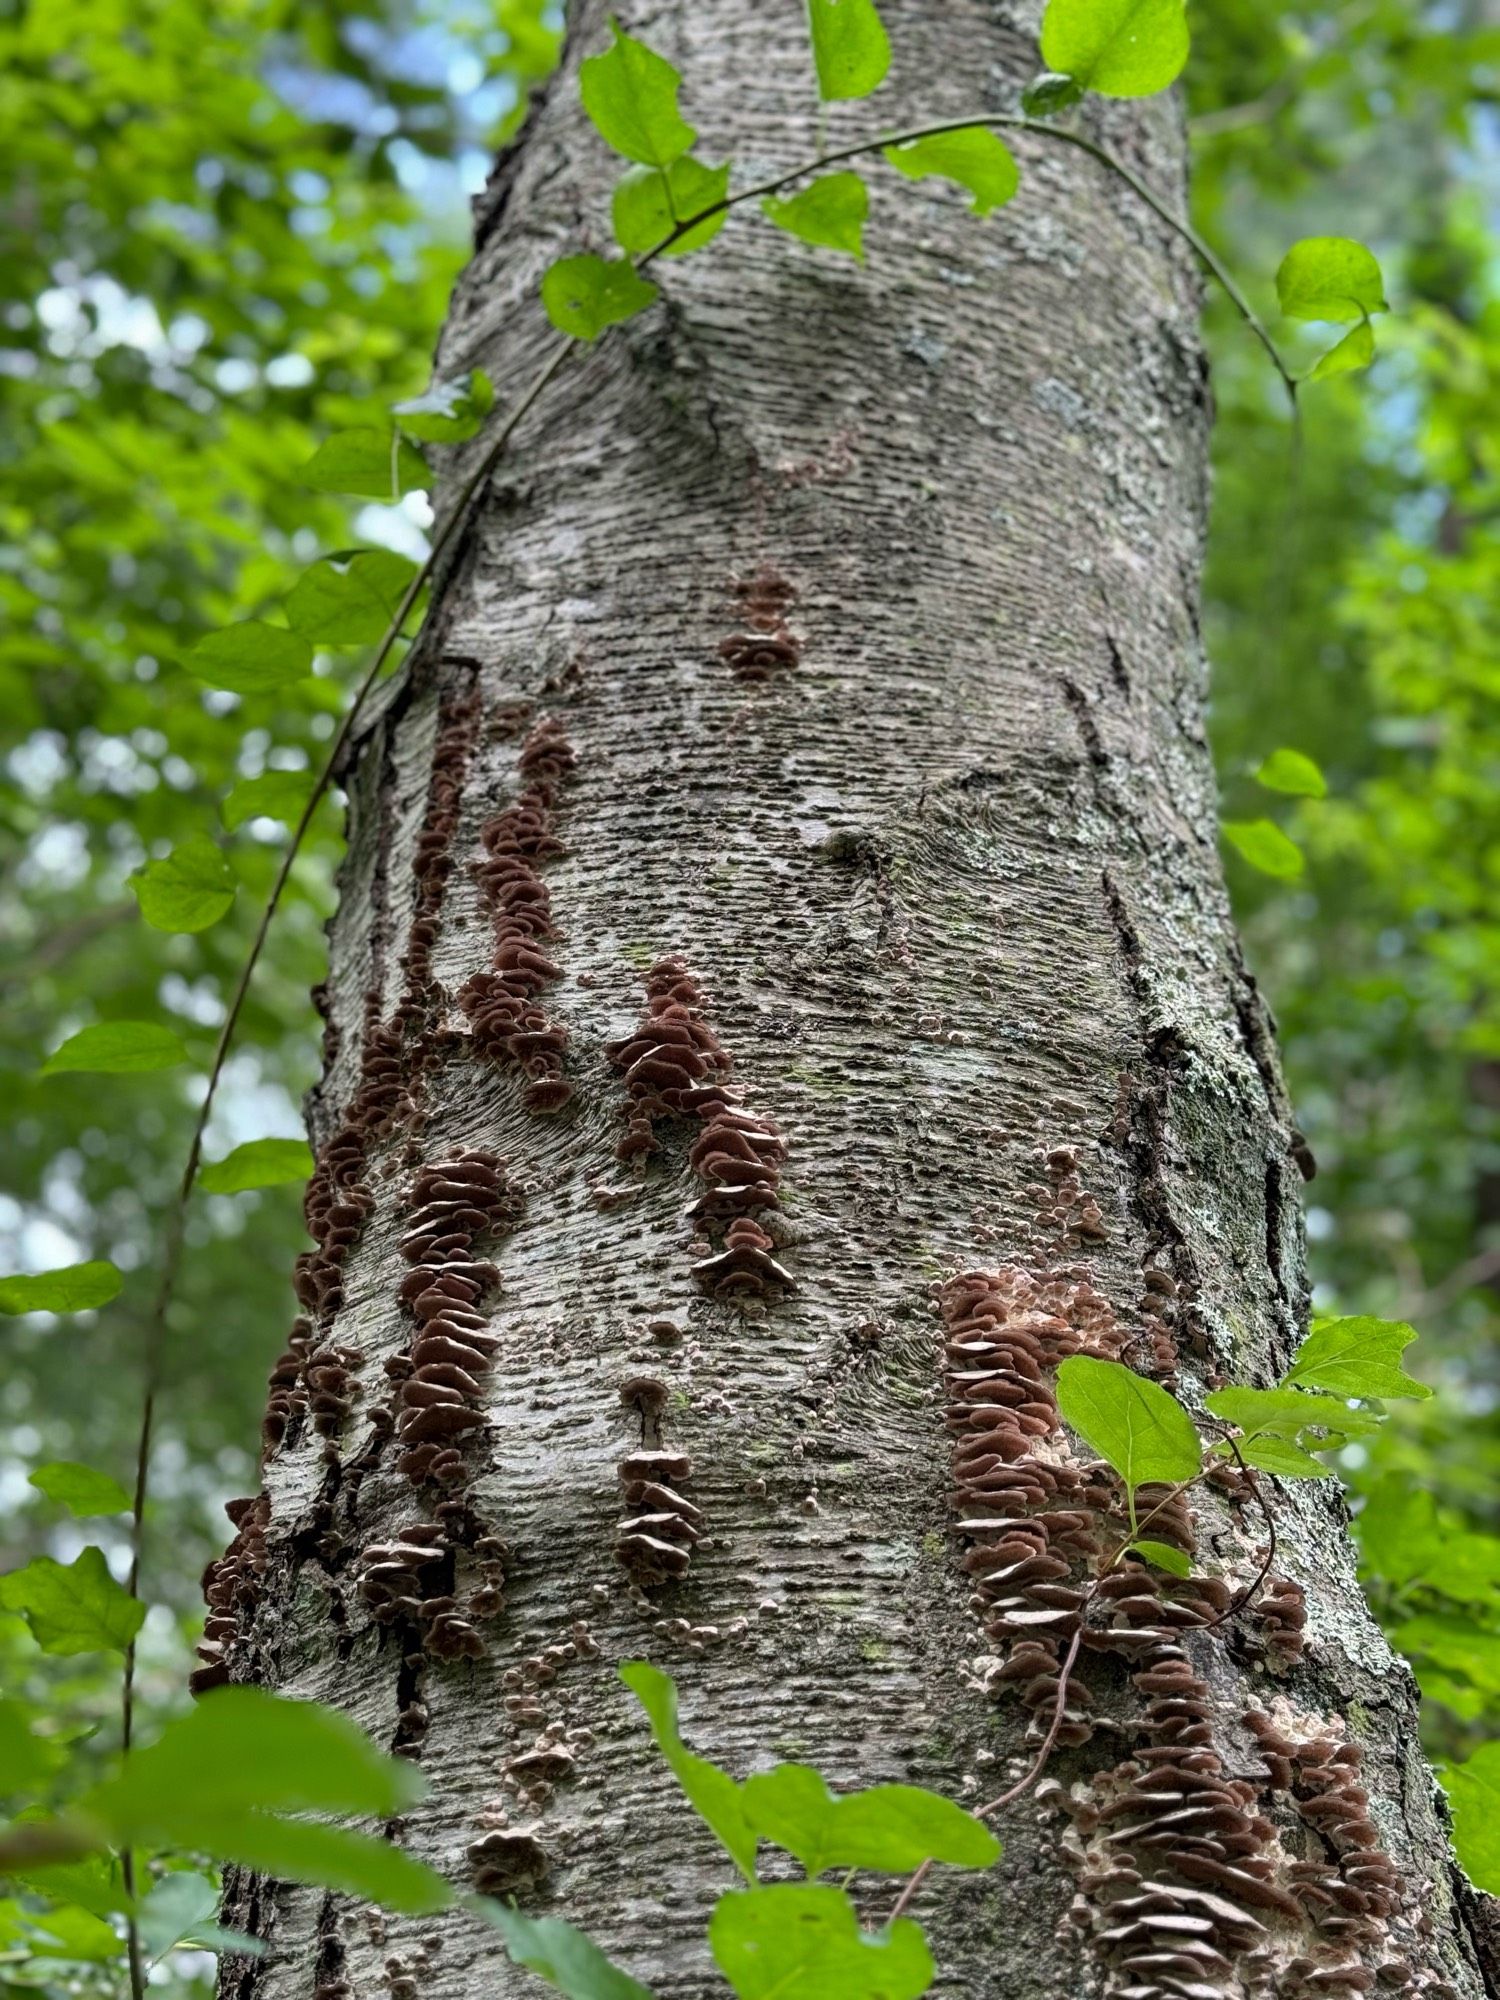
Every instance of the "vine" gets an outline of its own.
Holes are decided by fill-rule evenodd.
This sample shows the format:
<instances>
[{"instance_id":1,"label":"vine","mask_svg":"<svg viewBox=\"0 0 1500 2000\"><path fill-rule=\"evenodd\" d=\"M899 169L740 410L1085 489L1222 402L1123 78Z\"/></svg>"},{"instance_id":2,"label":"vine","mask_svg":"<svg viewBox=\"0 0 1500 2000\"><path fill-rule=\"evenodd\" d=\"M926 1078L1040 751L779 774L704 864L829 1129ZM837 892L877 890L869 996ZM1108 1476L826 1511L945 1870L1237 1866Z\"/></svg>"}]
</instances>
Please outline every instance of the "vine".
<instances>
[{"instance_id":1,"label":"vine","mask_svg":"<svg viewBox=\"0 0 1500 2000\"><path fill-rule=\"evenodd\" d=\"M419 565L375 549L317 563L284 598L284 623L252 620L206 636L186 668L208 686L234 694L267 692L311 671L316 650L374 643L291 829L217 1034L168 1219L149 1319L133 1493L82 1468L56 1468L79 1512L130 1512L130 1570L117 1586L96 1547L67 1566L42 1558L0 1582L0 1602L25 1616L43 1650L122 1652L120 1768L58 1813L19 1820L0 1835L0 1869L59 1903L123 1915L132 1999L142 2000L157 1951L190 1939L253 1954L256 1940L218 1929L203 1908L162 1947L171 1875L143 1894L138 1855L188 1851L422 1913L461 1902L496 1925L513 1957L579 2000L651 2000L576 1930L484 1897L468 1897L393 1844L331 1821L395 1816L422 1794L410 1762L380 1755L336 1710L226 1685L213 1618L204 1701L142 1749L136 1741L136 1648L167 1318L186 1246L189 1203L199 1185L230 1193L290 1178L304 1168L306 1149L266 1141L205 1169L204 1140L254 976L317 807L334 782L372 695L471 520L490 477L563 368L590 343L647 309L660 295L648 272L711 243L731 212L756 203L769 223L816 248L862 258L869 189L851 163L880 158L903 179L937 176L962 188L981 217L1012 200L1021 172L1001 133L1081 152L1118 180L1196 257L1259 343L1284 390L1295 428L1300 386L1370 363L1374 315L1387 310L1379 267L1364 246L1340 237L1293 245L1275 275L1281 313L1348 328L1306 373L1298 375L1218 253L1122 160L1074 125L1059 123L1088 93L1137 98L1169 88L1189 51L1176 1L1050 0L1040 36L1044 69L1007 114L984 112L851 140L769 178L731 190L731 167L693 154L697 135L677 109L681 78L654 50L613 23L611 46L581 63L583 109L604 141L630 163L611 204L618 254L562 257L543 275L541 305L560 336L528 386L493 422L488 380L442 384L380 427L330 437L303 473L310 486L389 499L428 483L420 444L474 445L474 459ZM839 1796L814 1769L787 1763L741 1782L692 1753L681 1740L671 1679L642 1661L622 1668L670 1769L744 1878L714 1906L708 1944L737 1994L920 1995L936 1969L921 1929L907 1914L934 1865L988 1868L1001 1845L985 1823L1038 1787L1060 1742L1084 1740L1075 1684L1085 1654L1105 1650L1145 1663L1134 1675L1159 1706L1196 1699L1177 1636L1264 1611L1284 1653L1300 1643L1299 1605L1272 1581L1277 1528L1257 1476L1321 1477L1317 1453L1334 1450L1378 1422L1372 1403L1427 1393L1398 1364L1411 1329L1366 1319L1315 1326L1280 1384L1217 1388L1204 1400L1219 1435L1205 1444L1192 1416L1160 1385L1132 1371L1100 1336L1098 1317L1019 1348L1016 1449L990 1450L1005 1429L984 1400L1004 1372L987 1335L970 1381L954 1389L954 1428L981 1448L964 1456L962 1523L980 1601L1013 1648L1038 1733L1026 1771L998 1797L970 1812L920 1787L886 1785ZM626 1074L629 1135L620 1152L650 1150L653 1116L691 1103L706 1127L692 1158L709 1187L699 1213L727 1226L725 1244L695 1268L706 1290L776 1291L792 1284L750 1208L773 1206L784 1140L705 1075L728 1068L685 965L667 958L648 976L649 1012L634 1037L608 1052ZM531 790L486 832L494 968L458 997L493 1058L526 1064L529 1102L539 1112L566 1100L561 1033L536 1004L547 909L535 866L571 754L555 724L535 731L521 762ZM445 1273L454 1201L475 1203L479 1223L501 1210L503 1162L477 1153L429 1167L402 1295L462 1322L466 1349L420 1333L398 1398L412 1479L477 1422L478 1380L487 1364L479 1303L490 1266L468 1265L467 1290ZM697 1511L677 1491L689 1469L644 1447L622 1463L628 1517L621 1560L646 1577L685 1568ZM413 1597L441 1553L438 1530L421 1524L365 1552L364 1594L387 1620L425 1614L435 1651L482 1647L450 1597ZM885 79L889 42L873 0L807 0L814 67L822 104L867 97ZM226 859L206 834L149 863L134 879L144 920L163 931L197 932L220 920L234 898ZM1194 1571L1186 1496L1206 1480L1259 1508L1268 1538L1262 1561L1235 1589ZM109 1073L167 1068L185 1052L159 1022L107 1022L72 1035L45 1071ZM1064 1422L1099 1458L1068 1473L1063 1527L1022 1498L1028 1480L999 1476ZM120 1275L104 1261L13 1282L22 1309L80 1311L108 1302ZM744 679L796 652L773 579L751 607L752 633L725 660ZM817 1880L832 1869L906 1878L884 1923L866 1930L849 1887ZM333 1421L346 1407L347 1373L339 1350L295 1354ZM988 1300L986 1328L1019 1325L999 1279L954 1280L964 1312ZM499 1611L503 1545L483 1536L484 1580L467 1610ZM803 1867L805 1881L758 1881L759 1844L777 1845ZM7 1747L37 1777L52 1766L45 1747L21 1730ZM213 1600L226 1629L235 1577L226 1571ZM1289 1785L1307 1745L1276 1748ZM434 909L445 867L440 841L429 856ZM236 1523L253 1564L254 1503ZM658 1384L633 1387L645 1428ZM1056 1615L1018 1625L1015 1605Z\"/></svg>"}]
</instances>

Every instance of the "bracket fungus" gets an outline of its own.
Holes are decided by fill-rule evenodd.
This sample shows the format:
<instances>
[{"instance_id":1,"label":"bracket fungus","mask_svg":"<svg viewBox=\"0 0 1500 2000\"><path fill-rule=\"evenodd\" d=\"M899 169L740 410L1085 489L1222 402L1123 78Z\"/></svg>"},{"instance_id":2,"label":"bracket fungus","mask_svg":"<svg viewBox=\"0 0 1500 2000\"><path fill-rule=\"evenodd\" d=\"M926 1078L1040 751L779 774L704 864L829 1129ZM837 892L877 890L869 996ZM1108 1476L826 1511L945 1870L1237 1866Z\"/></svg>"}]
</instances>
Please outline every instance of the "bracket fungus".
<instances>
[{"instance_id":1,"label":"bracket fungus","mask_svg":"<svg viewBox=\"0 0 1500 2000\"><path fill-rule=\"evenodd\" d=\"M707 1233L712 1253L695 1262L692 1274L710 1296L741 1301L794 1287L794 1280L773 1254L775 1239L757 1218L780 1207L779 1182L787 1144L773 1121L744 1109L741 1092L727 1082L733 1063L704 1014L705 996L682 958L671 954L660 959L646 975L647 1010L632 1035L606 1045L606 1055L625 1078L627 1130L616 1149L621 1160L648 1157L658 1149L657 1120L696 1117L702 1128L690 1146L687 1159L706 1189L689 1211L692 1221Z\"/></svg>"},{"instance_id":2,"label":"bracket fungus","mask_svg":"<svg viewBox=\"0 0 1500 2000\"><path fill-rule=\"evenodd\" d=\"M559 722L545 716L533 726L523 745L517 768L524 788L514 801L484 826L480 835L486 857L473 871L493 922L491 967L472 976L456 996L470 1022L474 1045L488 1060L514 1062L526 1076L525 1103L534 1112L552 1112L567 1104L574 1091L563 1070L568 1029L548 1016L536 995L559 976L559 968L542 947L557 935L540 865L565 851L554 830L557 795L577 758Z\"/></svg>"},{"instance_id":3,"label":"bracket fungus","mask_svg":"<svg viewBox=\"0 0 1500 2000\"><path fill-rule=\"evenodd\" d=\"M720 642L717 653L736 680L748 683L763 683L800 663L802 644L787 622L787 612L795 601L795 588L772 565L763 562L749 578L737 579L732 589L740 601L743 626Z\"/></svg>"}]
</instances>

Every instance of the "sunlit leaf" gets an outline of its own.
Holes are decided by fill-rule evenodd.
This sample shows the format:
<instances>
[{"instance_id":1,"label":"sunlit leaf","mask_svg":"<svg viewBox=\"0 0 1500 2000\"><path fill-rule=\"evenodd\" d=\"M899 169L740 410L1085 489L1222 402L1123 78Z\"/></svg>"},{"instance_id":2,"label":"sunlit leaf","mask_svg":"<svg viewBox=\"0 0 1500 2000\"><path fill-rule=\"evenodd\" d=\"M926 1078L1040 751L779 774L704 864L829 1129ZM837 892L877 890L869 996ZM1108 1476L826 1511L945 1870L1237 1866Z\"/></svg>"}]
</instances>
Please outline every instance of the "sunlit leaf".
<instances>
[{"instance_id":1,"label":"sunlit leaf","mask_svg":"<svg viewBox=\"0 0 1500 2000\"><path fill-rule=\"evenodd\" d=\"M1320 1320L1299 1348L1284 1381L1286 1385L1300 1384L1342 1396L1424 1400L1433 1394L1430 1388L1404 1373L1399 1360L1405 1348L1418 1337L1414 1328L1405 1323L1361 1315Z\"/></svg>"},{"instance_id":2,"label":"sunlit leaf","mask_svg":"<svg viewBox=\"0 0 1500 2000\"><path fill-rule=\"evenodd\" d=\"M1049 71L1072 77L1086 88L1109 96L1133 98L1165 90L1179 75L1187 59L1190 44L1183 0L1049 0L1041 30L1041 54Z\"/></svg>"},{"instance_id":3,"label":"sunlit leaf","mask_svg":"<svg viewBox=\"0 0 1500 2000\"><path fill-rule=\"evenodd\" d=\"M48 1556L38 1556L21 1569L0 1577L0 1607L22 1615L43 1652L67 1655L99 1650L123 1651L138 1632L145 1617L145 1606L116 1583L99 1548L89 1545L67 1566Z\"/></svg>"},{"instance_id":4,"label":"sunlit leaf","mask_svg":"<svg viewBox=\"0 0 1500 2000\"><path fill-rule=\"evenodd\" d=\"M1202 1446L1189 1415L1165 1389L1120 1363L1086 1356L1070 1356L1058 1370L1058 1406L1066 1422L1114 1467L1129 1488L1156 1482L1174 1484L1193 1477L1202 1463Z\"/></svg>"},{"instance_id":5,"label":"sunlit leaf","mask_svg":"<svg viewBox=\"0 0 1500 2000\"><path fill-rule=\"evenodd\" d=\"M1266 788L1285 794L1318 798L1326 797L1327 785L1321 769L1313 759L1292 748L1279 747L1264 759L1254 774L1256 781Z\"/></svg>"},{"instance_id":6,"label":"sunlit leaf","mask_svg":"<svg viewBox=\"0 0 1500 2000\"><path fill-rule=\"evenodd\" d=\"M32 1931L26 1942L32 1957L101 1964L122 1956L125 1948L122 1936L109 1922L77 1905L61 1904L42 1912L28 1913L27 1921Z\"/></svg>"},{"instance_id":7,"label":"sunlit leaf","mask_svg":"<svg viewBox=\"0 0 1500 2000\"><path fill-rule=\"evenodd\" d=\"M953 181L972 194L971 209L982 216L1011 199L1020 181L1017 166L1007 147L987 128L976 125L883 149L886 160L903 175L915 179L936 175Z\"/></svg>"},{"instance_id":8,"label":"sunlit leaf","mask_svg":"<svg viewBox=\"0 0 1500 2000\"><path fill-rule=\"evenodd\" d=\"M78 1072L120 1074L148 1072L168 1068L187 1060L187 1052L178 1036L169 1029L152 1022L121 1020L98 1023L83 1029L67 1039L41 1066L42 1076Z\"/></svg>"},{"instance_id":9,"label":"sunlit leaf","mask_svg":"<svg viewBox=\"0 0 1500 2000\"><path fill-rule=\"evenodd\" d=\"M1261 872L1281 880L1295 880L1304 873L1305 861L1301 849L1282 829L1269 819L1261 818L1253 821L1224 821L1220 829L1226 841L1247 863Z\"/></svg>"},{"instance_id":10,"label":"sunlit leaf","mask_svg":"<svg viewBox=\"0 0 1500 2000\"><path fill-rule=\"evenodd\" d=\"M647 1715L657 1743L686 1796L720 1840L747 1878L753 1880L757 1840L746 1814L739 1783L718 1767L687 1749L679 1733L676 1689L671 1677L642 1660L626 1662L619 1670L621 1680L636 1696Z\"/></svg>"},{"instance_id":11,"label":"sunlit leaf","mask_svg":"<svg viewBox=\"0 0 1500 2000\"><path fill-rule=\"evenodd\" d=\"M185 654L183 664L195 677L213 687L241 694L254 694L280 689L306 676L312 667L313 653L308 641L298 633L257 620L250 620L207 635Z\"/></svg>"},{"instance_id":12,"label":"sunlit leaf","mask_svg":"<svg viewBox=\"0 0 1500 2000\"><path fill-rule=\"evenodd\" d=\"M220 1161L206 1165L199 1171L198 1184L205 1192L213 1194L232 1194L263 1187L307 1180L315 1163L310 1149L304 1140L268 1138L243 1143Z\"/></svg>"},{"instance_id":13,"label":"sunlit leaf","mask_svg":"<svg viewBox=\"0 0 1500 2000\"><path fill-rule=\"evenodd\" d=\"M1337 1444L1377 1429L1382 1419L1376 1414L1355 1409L1335 1396L1313 1394L1296 1387L1258 1388L1234 1384L1209 1393L1204 1402L1210 1413L1240 1428L1247 1439L1269 1436L1307 1443L1306 1432L1315 1431L1330 1434L1328 1443ZM1328 1447L1320 1442L1307 1447L1314 1450Z\"/></svg>"},{"instance_id":14,"label":"sunlit leaf","mask_svg":"<svg viewBox=\"0 0 1500 2000\"><path fill-rule=\"evenodd\" d=\"M37 1310L63 1314L95 1309L111 1301L120 1291L124 1278L115 1265L107 1260L93 1260L35 1275L16 1275L0 1279L0 1314L16 1315Z\"/></svg>"},{"instance_id":15,"label":"sunlit leaf","mask_svg":"<svg viewBox=\"0 0 1500 2000\"><path fill-rule=\"evenodd\" d=\"M586 341L593 341L610 326L628 319L652 303L659 292L655 284L639 276L628 262L584 254L563 258L551 265L543 277L541 291L544 307L553 324L560 330Z\"/></svg>"},{"instance_id":16,"label":"sunlit leaf","mask_svg":"<svg viewBox=\"0 0 1500 2000\"><path fill-rule=\"evenodd\" d=\"M709 1940L714 1958L740 2000L914 2000L929 1988L935 1969L919 1924L904 1917L876 1933L862 1932L853 1904L840 1888L802 1883L783 1883L725 1894L716 1904L710 1921Z\"/></svg>"},{"instance_id":17,"label":"sunlit leaf","mask_svg":"<svg viewBox=\"0 0 1500 2000\"><path fill-rule=\"evenodd\" d=\"M1154 1566L1179 1577L1188 1577L1191 1573L1191 1561L1185 1552L1171 1545L1147 1538L1134 1540L1129 1545L1129 1552L1138 1556Z\"/></svg>"},{"instance_id":18,"label":"sunlit leaf","mask_svg":"<svg viewBox=\"0 0 1500 2000\"><path fill-rule=\"evenodd\" d=\"M1364 320L1367 315L1388 310L1379 263L1363 244L1343 237L1317 237L1300 240L1285 255L1275 277L1281 312L1299 319L1344 323Z\"/></svg>"},{"instance_id":19,"label":"sunlit leaf","mask_svg":"<svg viewBox=\"0 0 1500 2000\"><path fill-rule=\"evenodd\" d=\"M195 833L182 840L167 856L150 861L131 875L130 881L145 920L155 929L171 933L198 933L213 926L231 909L236 892L235 879L218 845L206 834Z\"/></svg>"},{"instance_id":20,"label":"sunlit leaf","mask_svg":"<svg viewBox=\"0 0 1500 2000\"><path fill-rule=\"evenodd\" d=\"M532 1917L489 1898L475 1898L469 1906L500 1932L511 1958L559 1989L572 2000L653 2000L649 1990L612 1963L582 1932L557 1917Z\"/></svg>"},{"instance_id":21,"label":"sunlit leaf","mask_svg":"<svg viewBox=\"0 0 1500 2000\"><path fill-rule=\"evenodd\" d=\"M785 200L771 195L763 199L761 207L773 223L810 245L833 249L863 260L862 231L868 212L868 192L862 179L853 172L838 172L821 176L803 191Z\"/></svg>"},{"instance_id":22,"label":"sunlit leaf","mask_svg":"<svg viewBox=\"0 0 1500 2000\"><path fill-rule=\"evenodd\" d=\"M370 497L390 504L409 491L428 487L431 475L417 450L394 430L356 429L335 433L323 442L300 470L298 477L303 485L321 491Z\"/></svg>"},{"instance_id":23,"label":"sunlit leaf","mask_svg":"<svg viewBox=\"0 0 1500 2000\"><path fill-rule=\"evenodd\" d=\"M890 67L891 47L874 0L807 0L808 22L820 97L825 101L861 99L872 93L883 81Z\"/></svg>"},{"instance_id":24,"label":"sunlit leaf","mask_svg":"<svg viewBox=\"0 0 1500 2000\"><path fill-rule=\"evenodd\" d=\"M579 85L583 108L607 144L627 158L645 165L665 166L692 147L696 133L678 114L677 98L682 78L672 64L611 20L612 47L581 63Z\"/></svg>"},{"instance_id":25,"label":"sunlit leaf","mask_svg":"<svg viewBox=\"0 0 1500 2000\"><path fill-rule=\"evenodd\" d=\"M37 1467L28 1476L29 1484L79 1518L103 1516L129 1511L131 1504L130 1495L117 1480L84 1464L55 1460Z\"/></svg>"},{"instance_id":26,"label":"sunlit leaf","mask_svg":"<svg viewBox=\"0 0 1500 2000\"><path fill-rule=\"evenodd\" d=\"M1308 379L1314 381L1365 368L1374 361L1376 350L1374 329L1366 319L1353 328L1321 356L1313 368Z\"/></svg>"},{"instance_id":27,"label":"sunlit leaf","mask_svg":"<svg viewBox=\"0 0 1500 2000\"><path fill-rule=\"evenodd\" d=\"M971 1868L988 1867L1000 1856L1000 1843L987 1828L956 1803L928 1789L892 1783L835 1796L818 1770L802 1764L784 1763L746 1780L741 1788L742 1807L754 1833L792 1852L810 1877L833 1867L856 1867L906 1873L928 1859Z\"/></svg>"},{"instance_id":28,"label":"sunlit leaf","mask_svg":"<svg viewBox=\"0 0 1500 2000\"><path fill-rule=\"evenodd\" d=\"M712 207L726 196L730 175L729 163L713 168L685 155L665 169L640 166L631 168L616 185L612 199L612 221L617 244L630 255L649 252L665 241L681 221ZM727 210L721 209L676 239L662 254L677 257L707 244L727 221Z\"/></svg>"}]
</instances>

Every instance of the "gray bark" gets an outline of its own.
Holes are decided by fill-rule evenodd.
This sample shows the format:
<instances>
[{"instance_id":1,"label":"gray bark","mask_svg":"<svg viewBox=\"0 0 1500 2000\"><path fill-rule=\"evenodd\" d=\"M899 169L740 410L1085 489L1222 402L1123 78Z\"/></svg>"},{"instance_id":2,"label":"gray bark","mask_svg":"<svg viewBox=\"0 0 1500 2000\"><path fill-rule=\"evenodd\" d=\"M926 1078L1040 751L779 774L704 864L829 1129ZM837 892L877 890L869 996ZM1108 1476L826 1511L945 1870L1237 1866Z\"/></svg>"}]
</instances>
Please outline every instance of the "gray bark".
<instances>
[{"instance_id":1,"label":"gray bark","mask_svg":"<svg viewBox=\"0 0 1500 2000\"><path fill-rule=\"evenodd\" d=\"M228 1672L338 1703L421 1764L432 1790L399 1837L459 1881L510 1882L526 1907L567 1915L670 2000L721 1991L701 1937L729 1867L666 1775L614 1667L645 1654L678 1676L689 1740L738 1775L796 1756L845 1785L908 1779L977 1804L1025 1767L1046 1709L996 1675L1015 1642L984 1629L962 1564L986 1538L956 1532L939 1287L960 1271L1003 1271L1087 1341L1181 1385L1272 1378L1300 1338L1307 1305L1293 1136L1266 1013L1239 955L1219 869L1197 606L1209 409L1192 259L1123 186L1074 152L1025 141L1020 198L982 222L951 187L875 169L866 265L814 252L743 212L706 254L660 267L661 303L583 356L527 423L450 564L425 637L351 767L352 841L332 943L330 1067L313 1105L316 1140L352 1129L359 1200L321 1231L311 1319L283 1373L263 1498L218 1584ZM1307 1485L1275 1492L1280 1576L1306 1589L1305 1650L1293 1592L1183 1642L1227 1812L1257 1880L1273 1886L1242 1918L1200 1922L1197 1985L1151 1915L1204 1909L1170 1854L1150 1858L1140 1806L1094 1825L1162 1724L1122 1654L1087 1649L1048 1783L1002 1815L1005 1860L980 1878L939 1872L919 1898L946 1993L981 1996L1394 1993L1479 1997L1487 1988L1416 1730L1416 1692L1362 1605L1340 1502ZM536 286L554 256L605 242L611 162L577 108L577 61L603 41L603 0L586 0L562 71L478 205L478 244L441 341L444 373L483 366L512 397L548 348ZM657 1118L653 1154L618 1163L630 1093L605 1051L642 1020L645 972L667 954L689 967L748 1112L775 1126L787 1155L730 1299L706 1295L693 1264L724 1255L725 1219L684 1220L705 1185L687 1159L702 1118ZM472 1919L382 1920L338 1897L237 1879L230 1912L270 1941L266 1960L225 1969L242 1999L539 1991ZM757 177L812 154L816 119L799 10L788 0L621 9L683 71L704 154ZM546 1112L463 992L493 955L481 833L527 786L525 732L551 715L577 754L537 804L565 849L536 861L554 920L535 1002L566 1029L571 1102ZM447 1487L400 1473L402 1402L429 1166L478 1151L504 1157L460 1248L504 1272L467 1295L492 1348ZM978 0L886 0L901 122L1010 108L1036 61L1033 18ZM689 1457L703 1531L681 1580L645 1583L617 1560L621 1462L644 1444ZM1178 204L1185 159L1175 104L1093 105L1087 125ZM1266 1529L1242 1495L1193 1496L1199 1566L1234 1589L1253 1577ZM1363 1747L1371 1842L1329 1838L1318 1761L1343 1742ZM440 1552L395 1618L368 1572L414 1522ZM1169 1884L1130 1942L1110 1941L1131 1866ZM1057 1480L1104 1492L1055 1432L1031 1447ZM893 116L880 103L834 110L833 141ZM386 1066L369 1062L371 1024L396 1021ZM861 1903L878 1922L895 1889L869 1881ZM470 460L444 465L440 514Z\"/></svg>"}]
</instances>

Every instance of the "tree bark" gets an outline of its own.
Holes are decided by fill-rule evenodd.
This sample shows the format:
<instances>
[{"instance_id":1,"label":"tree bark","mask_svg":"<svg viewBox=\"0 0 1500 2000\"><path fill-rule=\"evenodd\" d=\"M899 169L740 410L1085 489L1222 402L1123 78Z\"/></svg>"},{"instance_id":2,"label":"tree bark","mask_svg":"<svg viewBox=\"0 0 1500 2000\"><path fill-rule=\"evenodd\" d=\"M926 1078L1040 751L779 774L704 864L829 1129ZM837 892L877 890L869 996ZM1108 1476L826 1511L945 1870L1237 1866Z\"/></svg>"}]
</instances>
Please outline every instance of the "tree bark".
<instances>
[{"instance_id":1,"label":"tree bark","mask_svg":"<svg viewBox=\"0 0 1500 2000\"><path fill-rule=\"evenodd\" d=\"M1022 1772L1051 1713L1068 1604L985 1581L998 1500L981 1501L974 1417L962 1373L986 1327L1040 1356L1010 1504L1075 1582L1108 1533L1109 1485L1050 1425L1050 1363L1078 1344L1174 1381L1190 1405L1216 1380L1272 1380L1303 1331L1307 1303L1294 1140L1266 1011L1239 955L1218 864L1197 605L1210 415L1192 259L1124 185L1077 152L1027 138L1015 204L980 221L951 186L873 169L867 264L812 251L744 211L705 254L658 266L660 304L580 356L526 424L446 568L425 633L350 767L351 840L334 937L303 1317L274 1383L264 1490L216 1577L207 1670L335 1702L423 1767L432 1790L398 1835L454 1878L571 1918L663 1997L721 1993L702 1935L729 1866L676 1790L614 1668L645 1655L678 1677L688 1740L739 1776L792 1756L844 1786L907 1779L978 1805ZM947 1994L1032 1997L1490 1993L1417 1734L1415 1690L1360 1599L1343 1506L1327 1487L1265 1483L1278 1537L1271 1594L1211 1629L1082 1652L1045 1782L1000 1816L1004 1861L978 1878L937 1871L918 1898ZM577 63L604 40L605 0L584 0L561 72L492 178L439 353L444 374L484 367L511 400L549 349L536 287L554 256L606 244L611 161L578 109ZM236 1877L230 1912L271 1948L224 1975L240 2000L539 1991L473 1919L384 1920L340 1898ZM705 154L757 177L814 154L817 123L800 11L787 0L620 9L682 72ZM1008 109L1037 64L1033 15L974 0L885 0L896 68L878 107L835 107L830 143L877 125ZM1160 1517L1229 1598L1261 1568L1267 1527L1243 1486ZM1176 206L1185 199L1178 106L1094 103L1085 124ZM1163 1846L1154 1770L1203 1823ZM451 507L475 444L443 464L436 507ZM881 1921L896 1888L864 1877L861 1907Z\"/></svg>"}]
</instances>

